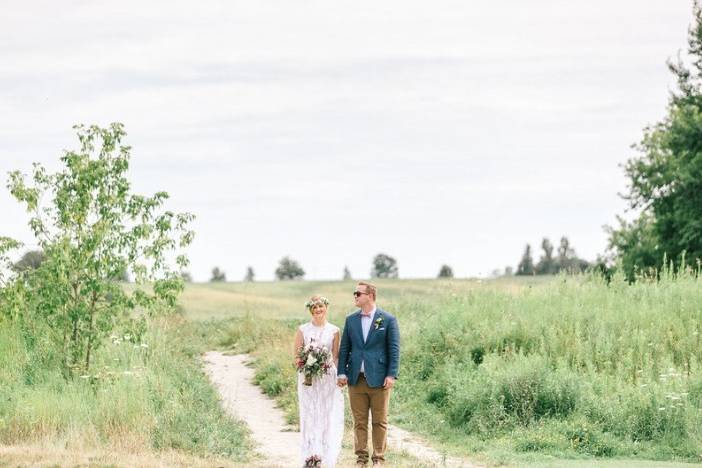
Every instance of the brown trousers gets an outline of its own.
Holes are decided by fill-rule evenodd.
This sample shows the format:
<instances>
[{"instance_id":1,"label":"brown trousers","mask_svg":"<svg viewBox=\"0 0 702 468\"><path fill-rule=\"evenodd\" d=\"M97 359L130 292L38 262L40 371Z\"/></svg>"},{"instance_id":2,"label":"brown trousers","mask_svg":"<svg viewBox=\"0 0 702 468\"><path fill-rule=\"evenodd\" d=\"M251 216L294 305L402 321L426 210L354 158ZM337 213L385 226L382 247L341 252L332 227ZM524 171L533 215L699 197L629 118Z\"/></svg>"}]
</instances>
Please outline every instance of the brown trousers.
<instances>
[{"instance_id":1,"label":"brown trousers","mask_svg":"<svg viewBox=\"0 0 702 468\"><path fill-rule=\"evenodd\" d=\"M369 410L372 418L372 425L373 461L385 461L384 455L387 443L387 431L388 423L387 419L391 390L380 387L376 388L369 387L362 373L356 385L349 385L349 400L354 422L354 449L358 462L368 463L369 454L367 449L368 439L368 428Z\"/></svg>"}]
</instances>

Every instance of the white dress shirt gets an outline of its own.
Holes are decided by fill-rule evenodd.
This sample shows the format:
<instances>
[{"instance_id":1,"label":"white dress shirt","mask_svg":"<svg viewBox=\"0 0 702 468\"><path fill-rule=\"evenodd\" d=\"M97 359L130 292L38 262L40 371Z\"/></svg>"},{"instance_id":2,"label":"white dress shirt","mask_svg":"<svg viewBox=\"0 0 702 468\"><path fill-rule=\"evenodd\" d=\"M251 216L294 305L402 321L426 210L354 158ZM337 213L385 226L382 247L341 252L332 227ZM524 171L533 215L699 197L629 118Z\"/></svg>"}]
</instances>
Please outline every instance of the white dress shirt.
<instances>
[{"instance_id":1,"label":"white dress shirt","mask_svg":"<svg viewBox=\"0 0 702 468\"><path fill-rule=\"evenodd\" d=\"M374 306L374 307L371 311L369 316L364 316L362 312L361 316L361 320L362 330L364 342L366 341L377 309L378 308ZM364 363L362 360L361 365L360 372L364 373ZM339 374L337 378L347 378L346 374Z\"/></svg>"},{"instance_id":2,"label":"white dress shirt","mask_svg":"<svg viewBox=\"0 0 702 468\"><path fill-rule=\"evenodd\" d=\"M366 342L376 311L376 306L371 311L369 315L367 316L362 313L361 316L361 322L364 342ZM361 362L360 372L364 374L364 361Z\"/></svg>"}]
</instances>

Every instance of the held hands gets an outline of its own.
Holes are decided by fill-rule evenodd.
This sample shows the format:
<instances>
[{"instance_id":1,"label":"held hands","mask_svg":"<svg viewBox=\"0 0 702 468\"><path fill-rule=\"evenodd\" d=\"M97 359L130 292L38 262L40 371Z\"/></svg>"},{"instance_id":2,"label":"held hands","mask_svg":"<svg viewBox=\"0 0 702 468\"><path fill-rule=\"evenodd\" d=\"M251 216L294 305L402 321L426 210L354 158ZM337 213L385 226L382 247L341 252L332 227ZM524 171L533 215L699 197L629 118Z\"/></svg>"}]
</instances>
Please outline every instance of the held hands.
<instances>
[{"instance_id":1,"label":"held hands","mask_svg":"<svg viewBox=\"0 0 702 468\"><path fill-rule=\"evenodd\" d=\"M337 386L341 388L345 387L346 386L348 381L347 377L338 377L337 380Z\"/></svg>"},{"instance_id":2,"label":"held hands","mask_svg":"<svg viewBox=\"0 0 702 468\"><path fill-rule=\"evenodd\" d=\"M388 389L394 388L393 387L395 382L395 378L390 376L386 376L384 381L383 388Z\"/></svg>"}]
</instances>

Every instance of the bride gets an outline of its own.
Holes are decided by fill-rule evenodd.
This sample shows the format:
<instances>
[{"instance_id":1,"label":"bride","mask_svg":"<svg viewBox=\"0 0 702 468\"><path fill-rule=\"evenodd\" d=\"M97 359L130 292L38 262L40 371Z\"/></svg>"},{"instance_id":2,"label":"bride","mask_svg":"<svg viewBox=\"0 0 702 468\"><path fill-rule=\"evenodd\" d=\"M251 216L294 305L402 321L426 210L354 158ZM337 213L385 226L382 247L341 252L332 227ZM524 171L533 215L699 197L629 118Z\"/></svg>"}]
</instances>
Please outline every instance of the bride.
<instances>
[{"instance_id":1,"label":"bride","mask_svg":"<svg viewBox=\"0 0 702 468\"><path fill-rule=\"evenodd\" d=\"M295 361L296 367L301 364L297 355L298 349L311 343L326 347L332 354L330 368L326 374L312 379L312 385L304 385L304 374L298 372L298 396L301 438L301 461L303 466L333 468L340 453L344 421L344 403L342 394L336 380L340 334L339 328L327 322L327 317L329 301L324 297L315 295L305 304L311 315L311 320L298 328L295 338Z\"/></svg>"}]
</instances>

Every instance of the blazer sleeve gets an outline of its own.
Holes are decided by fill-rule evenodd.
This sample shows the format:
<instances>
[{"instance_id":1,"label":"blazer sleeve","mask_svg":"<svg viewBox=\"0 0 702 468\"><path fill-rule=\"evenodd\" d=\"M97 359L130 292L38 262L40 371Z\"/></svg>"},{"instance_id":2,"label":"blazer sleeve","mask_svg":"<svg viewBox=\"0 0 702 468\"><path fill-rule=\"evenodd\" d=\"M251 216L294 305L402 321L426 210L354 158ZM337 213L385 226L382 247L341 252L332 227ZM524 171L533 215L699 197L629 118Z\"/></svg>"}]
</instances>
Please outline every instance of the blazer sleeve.
<instances>
[{"instance_id":1,"label":"blazer sleeve","mask_svg":"<svg viewBox=\"0 0 702 468\"><path fill-rule=\"evenodd\" d=\"M388 375L397 379L399 371L400 355L400 341L399 328L397 320L394 316L388 323L387 340L387 352L389 360L388 367Z\"/></svg>"},{"instance_id":2,"label":"blazer sleeve","mask_svg":"<svg viewBox=\"0 0 702 468\"><path fill-rule=\"evenodd\" d=\"M349 322L349 317L347 317L345 322L344 327L340 341L339 353L337 371L337 375L343 375L348 376L348 361L350 349Z\"/></svg>"}]
</instances>

